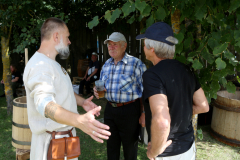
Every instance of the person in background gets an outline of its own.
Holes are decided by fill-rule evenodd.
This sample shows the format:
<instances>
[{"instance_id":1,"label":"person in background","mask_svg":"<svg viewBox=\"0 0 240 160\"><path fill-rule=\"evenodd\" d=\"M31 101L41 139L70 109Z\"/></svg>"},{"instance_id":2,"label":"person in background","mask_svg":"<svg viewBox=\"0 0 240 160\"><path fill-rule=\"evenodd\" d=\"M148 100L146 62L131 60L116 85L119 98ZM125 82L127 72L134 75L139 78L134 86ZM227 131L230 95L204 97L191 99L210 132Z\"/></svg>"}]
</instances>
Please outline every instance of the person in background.
<instances>
[{"instance_id":1,"label":"person in background","mask_svg":"<svg viewBox=\"0 0 240 160\"><path fill-rule=\"evenodd\" d=\"M150 136L150 141L148 144L147 155L150 160L194 160L195 158L196 151L194 139L194 132L192 124L192 115L201 113L208 112L209 108L208 102L205 96L204 92L195 75L188 67L178 61L173 59L175 51L175 45L178 41L174 36L171 27L167 24L163 22L157 22L148 28L145 33L136 37L136 39L144 39L144 50L146 58L152 62L154 66L148 69L143 75L143 85L144 89L143 94L143 100L150 105L144 105L147 131Z\"/></svg>"},{"instance_id":2,"label":"person in background","mask_svg":"<svg viewBox=\"0 0 240 160\"><path fill-rule=\"evenodd\" d=\"M18 88L22 86L23 82L21 73L17 70L17 67L13 64L10 65L10 69L12 76L11 85L13 93L13 96L16 97L17 97L16 90ZM4 92L4 82L5 81L1 80L1 88ZM5 97L5 92L4 94L0 96L1 97Z\"/></svg>"},{"instance_id":3,"label":"person in background","mask_svg":"<svg viewBox=\"0 0 240 160\"><path fill-rule=\"evenodd\" d=\"M124 35L118 32L115 32L110 35L108 39L104 41L104 44L107 44L109 55L112 57L106 61L102 68L100 76L100 80L103 80L105 83L105 97L107 101L106 107L104 113L104 123L110 127L111 136L109 138L107 142L107 154L108 160L119 160L120 156L120 148L122 142L124 157L125 160L137 160L138 143L138 139L140 126L139 123L141 124L145 123L144 120L143 105L141 100L143 88L142 81L142 75L146 69L145 64L141 60L126 53L127 43ZM94 86L94 95L99 98L96 88Z\"/></svg>"},{"instance_id":4,"label":"person in background","mask_svg":"<svg viewBox=\"0 0 240 160\"><path fill-rule=\"evenodd\" d=\"M92 83L99 79L100 73L101 68L100 70L100 68L101 66L98 60L98 54L94 52L93 51L91 58L91 60L85 74L83 79L80 83L79 90L79 95L82 96L83 94L84 85L86 86L86 90L87 96L88 97L92 95L91 93L91 89L90 87L91 83Z\"/></svg>"},{"instance_id":5,"label":"person in background","mask_svg":"<svg viewBox=\"0 0 240 160\"><path fill-rule=\"evenodd\" d=\"M92 102L93 96L87 99L81 97L74 93L70 78L66 71L55 59L58 54L61 59L67 59L70 53L69 50L69 46L71 43L69 39L70 34L65 22L57 18L53 17L47 19L43 24L41 28L41 44L39 49L31 58L28 62L25 68L23 78L26 91L27 102L28 120L32 134L30 158L32 160L47 160L47 153L52 135L46 132L56 131L56 135L60 135L65 138L69 135L64 132L74 129L72 131L73 136L76 136L75 126L90 136L97 142L103 143L103 139L108 139L110 132L108 131L109 126L103 124L96 120L94 115L99 115L101 108ZM82 106L87 113L82 115L78 114L77 105ZM80 146L84 148L84 145Z\"/></svg>"}]
</instances>

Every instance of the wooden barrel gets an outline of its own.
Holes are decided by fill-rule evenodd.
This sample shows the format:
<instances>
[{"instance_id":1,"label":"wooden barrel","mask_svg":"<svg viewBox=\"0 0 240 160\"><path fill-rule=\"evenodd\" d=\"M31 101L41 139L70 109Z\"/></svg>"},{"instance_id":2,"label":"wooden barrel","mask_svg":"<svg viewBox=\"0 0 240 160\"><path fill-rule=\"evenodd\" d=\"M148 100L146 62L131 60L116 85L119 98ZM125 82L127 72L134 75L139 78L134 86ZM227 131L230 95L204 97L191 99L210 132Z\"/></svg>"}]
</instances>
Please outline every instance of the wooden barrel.
<instances>
[{"instance_id":1,"label":"wooden barrel","mask_svg":"<svg viewBox=\"0 0 240 160\"><path fill-rule=\"evenodd\" d=\"M28 124L27 106L26 102L26 98L24 95L23 97L19 97L14 99L13 102L13 110L12 129L12 144L15 148L22 149L30 149L31 144L31 140L32 134Z\"/></svg>"},{"instance_id":2,"label":"wooden barrel","mask_svg":"<svg viewBox=\"0 0 240 160\"><path fill-rule=\"evenodd\" d=\"M84 77L84 76L89 65L89 62L91 62L87 59L79 59L78 62L77 71L78 69L78 77Z\"/></svg>"},{"instance_id":3,"label":"wooden barrel","mask_svg":"<svg viewBox=\"0 0 240 160\"><path fill-rule=\"evenodd\" d=\"M217 98L214 103L213 108L213 112L211 126L211 135L218 140L226 144L233 146L240 146L240 91L236 91L235 94L231 93L229 93L226 91L219 91L217 94Z\"/></svg>"}]
</instances>

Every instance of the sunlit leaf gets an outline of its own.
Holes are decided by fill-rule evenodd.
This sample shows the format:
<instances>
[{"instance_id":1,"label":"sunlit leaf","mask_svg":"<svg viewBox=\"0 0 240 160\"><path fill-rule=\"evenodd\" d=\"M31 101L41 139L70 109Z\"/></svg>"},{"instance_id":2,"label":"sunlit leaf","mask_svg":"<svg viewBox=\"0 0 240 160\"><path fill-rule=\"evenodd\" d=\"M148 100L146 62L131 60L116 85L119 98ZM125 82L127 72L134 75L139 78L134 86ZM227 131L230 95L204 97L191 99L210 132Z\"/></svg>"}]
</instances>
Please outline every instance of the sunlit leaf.
<instances>
[{"instance_id":1,"label":"sunlit leaf","mask_svg":"<svg viewBox=\"0 0 240 160\"><path fill-rule=\"evenodd\" d=\"M147 4L147 5L143 11L142 14L143 17L149 16L150 13L152 8L151 6Z\"/></svg>"},{"instance_id":2,"label":"sunlit leaf","mask_svg":"<svg viewBox=\"0 0 240 160\"><path fill-rule=\"evenodd\" d=\"M203 68L203 66L201 62L200 63L198 59L195 59L193 62L192 67L196 70Z\"/></svg>"},{"instance_id":3,"label":"sunlit leaf","mask_svg":"<svg viewBox=\"0 0 240 160\"><path fill-rule=\"evenodd\" d=\"M104 18L110 23L111 23L111 19L112 15L111 16L111 11L107 10L105 13L105 14Z\"/></svg>"},{"instance_id":4,"label":"sunlit leaf","mask_svg":"<svg viewBox=\"0 0 240 160\"><path fill-rule=\"evenodd\" d=\"M235 93L236 89L236 87L232 82L228 82L226 86L227 91L230 93Z\"/></svg>"},{"instance_id":5,"label":"sunlit leaf","mask_svg":"<svg viewBox=\"0 0 240 160\"><path fill-rule=\"evenodd\" d=\"M97 26L99 22L98 17L99 16L95 16L92 21L91 20L88 24L88 27L91 29L96 26Z\"/></svg>"},{"instance_id":6,"label":"sunlit leaf","mask_svg":"<svg viewBox=\"0 0 240 160\"><path fill-rule=\"evenodd\" d=\"M132 24L134 22L135 18L134 14L127 22L127 23Z\"/></svg>"},{"instance_id":7,"label":"sunlit leaf","mask_svg":"<svg viewBox=\"0 0 240 160\"><path fill-rule=\"evenodd\" d=\"M147 3L145 1L141 2L140 0L136 0L135 3L135 7L142 13L147 5Z\"/></svg>"},{"instance_id":8,"label":"sunlit leaf","mask_svg":"<svg viewBox=\"0 0 240 160\"><path fill-rule=\"evenodd\" d=\"M153 24L154 23L154 19L152 14L146 21L146 26L147 28Z\"/></svg>"},{"instance_id":9,"label":"sunlit leaf","mask_svg":"<svg viewBox=\"0 0 240 160\"><path fill-rule=\"evenodd\" d=\"M239 63L238 62L235 58L235 57L231 52L227 51L223 53L225 54L224 55L228 60L229 58L229 63L233 65L234 66L235 66Z\"/></svg>"},{"instance_id":10,"label":"sunlit leaf","mask_svg":"<svg viewBox=\"0 0 240 160\"><path fill-rule=\"evenodd\" d=\"M202 57L206 60L207 60L208 63L211 64L215 61L214 56L208 52L206 48L204 48L201 53Z\"/></svg>"},{"instance_id":11,"label":"sunlit leaf","mask_svg":"<svg viewBox=\"0 0 240 160\"><path fill-rule=\"evenodd\" d=\"M174 32L174 37L178 39L178 44L180 44L184 38L184 34L180 32L181 33L175 34Z\"/></svg>"},{"instance_id":12,"label":"sunlit leaf","mask_svg":"<svg viewBox=\"0 0 240 160\"><path fill-rule=\"evenodd\" d=\"M157 20L162 20L166 17L166 13L164 9L164 7L163 9L160 5L157 10L157 11L154 12L154 15Z\"/></svg>"},{"instance_id":13,"label":"sunlit leaf","mask_svg":"<svg viewBox=\"0 0 240 160\"><path fill-rule=\"evenodd\" d=\"M220 70L226 68L226 64L221 58L217 58L215 61L216 64L216 68Z\"/></svg>"},{"instance_id":14,"label":"sunlit leaf","mask_svg":"<svg viewBox=\"0 0 240 160\"><path fill-rule=\"evenodd\" d=\"M135 11L135 5L133 2L132 4L129 2L128 2L124 4L122 8L122 11L124 14L123 18L124 17L128 16L131 12Z\"/></svg>"},{"instance_id":15,"label":"sunlit leaf","mask_svg":"<svg viewBox=\"0 0 240 160\"><path fill-rule=\"evenodd\" d=\"M121 10L117 8L117 9L113 11L111 18L111 23L114 23L117 18L119 18L119 17L122 12Z\"/></svg>"},{"instance_id":16,"label":"sunlit leaf","mask_svg":"<svg viewBox=\"0 0 240 160\"><path fill-rule=\"evenodd\" d=\"M210 38L208 41L208 47L209 45L211 49L213 49L218 46L219 46L219 44L217 40L213 38Z\"/></svg>"},{"instance_id":17,"label":"sunlit leaf","mask_svg":"<svg viewBox=\"0 0 240 160\"><path fill-rule=\"evenodd\" d=\"M219 79L219 82L224 86L222 87L226 87L227 82L226 78L222 77Z\"/></svg>"},{"instance_id":18,"label":"sunlit leaf","mask_svg":"<svg viewBox=\"0 0 240 160\"><path fill-rule=\"evenodd\" d=\"M228 48L228 43L223 43L225 44L221 44L221 45L214 48L213 53L216 57L217 56L223 52L225 49L226 51L227 46Z\"/></svg>"}]
</instances>

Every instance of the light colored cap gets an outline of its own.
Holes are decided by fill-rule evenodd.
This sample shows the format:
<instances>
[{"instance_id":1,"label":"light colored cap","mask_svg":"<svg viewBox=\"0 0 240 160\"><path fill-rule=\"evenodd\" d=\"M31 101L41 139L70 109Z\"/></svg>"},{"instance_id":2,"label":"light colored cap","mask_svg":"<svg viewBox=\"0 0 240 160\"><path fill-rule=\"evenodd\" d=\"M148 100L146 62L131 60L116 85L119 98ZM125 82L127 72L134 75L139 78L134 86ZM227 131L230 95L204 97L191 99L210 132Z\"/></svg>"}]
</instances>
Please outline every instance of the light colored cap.
<instances>
[{"instance_id":1,"label":"light colored cap","mask_svg":"<svg viewBox=\"0 0 240 160\"><path fill-rule=\"evenodd\" d=\"M104 41L104 45L105 43L106 45L109 40L115 42L117 42L122 41L127 42L125 37L122 33L118 32L113 32L109 37L109 38Z\"/></svg>"},{"instance_id":2,"label":"light colored cap","mask_svg":"<svg viewBox=\"0 0 240 160\"><path fill-rule=\"evenodd\" d=\"M95 52L93 52L92 55L97 55L95 56L99 55Z\"/></svg>"}]
</instances>

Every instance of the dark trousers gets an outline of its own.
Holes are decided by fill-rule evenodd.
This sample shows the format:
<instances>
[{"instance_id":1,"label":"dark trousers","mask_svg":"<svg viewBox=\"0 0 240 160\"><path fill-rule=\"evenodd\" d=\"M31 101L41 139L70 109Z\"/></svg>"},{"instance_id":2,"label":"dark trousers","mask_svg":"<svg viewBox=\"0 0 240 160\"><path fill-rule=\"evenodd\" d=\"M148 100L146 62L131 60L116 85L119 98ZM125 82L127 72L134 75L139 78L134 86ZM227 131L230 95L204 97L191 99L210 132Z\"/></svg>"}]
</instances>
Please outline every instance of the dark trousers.
<instances>
[{"instance_id":1,"label":"dark trousers","mask_svg":"<svg viewBox=\"0 0 240 160\"><path fill-rule=\"evenodd\" d=\"M89 81L87 81L85 80L89 77L87 75L87 78L81 81L80 84L79 90L79 94L83 94L84 84L86 86L86 90L87 94L91 93L91 88L90 87L91 83L96 81L97 79L92 78L95 76L92 76Z\"/></svg>"},{"instance_id":2,"label":"dark trousers","mask_svg":"<svg viewBox=\"0 0 240 160\"><path fill-rule=\"evenodd\" d=\"M119 160L120 156L120 152L121 142L123 146L124 158L124 160L137 160L138 142L139 131L140 125L139 126L140 108L140 104L139 100L138 100L134 102L120 107L112 107L112 106L108 101L104 112L104 123L110 127L110 129L111 135L107 141L107 154L108 160Z\"/></svg>"}]
</instances>

